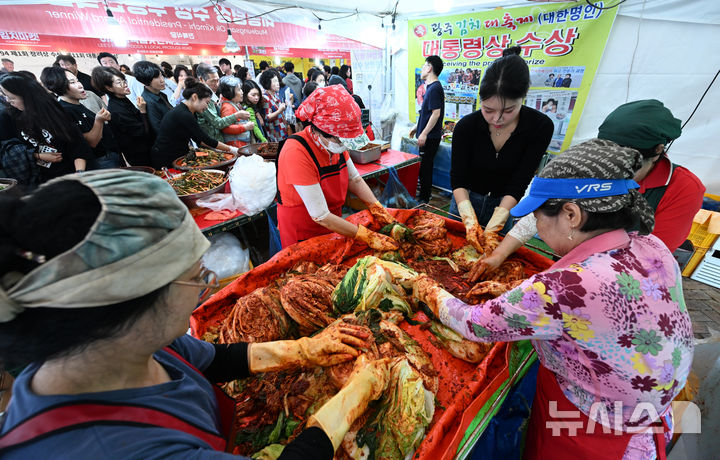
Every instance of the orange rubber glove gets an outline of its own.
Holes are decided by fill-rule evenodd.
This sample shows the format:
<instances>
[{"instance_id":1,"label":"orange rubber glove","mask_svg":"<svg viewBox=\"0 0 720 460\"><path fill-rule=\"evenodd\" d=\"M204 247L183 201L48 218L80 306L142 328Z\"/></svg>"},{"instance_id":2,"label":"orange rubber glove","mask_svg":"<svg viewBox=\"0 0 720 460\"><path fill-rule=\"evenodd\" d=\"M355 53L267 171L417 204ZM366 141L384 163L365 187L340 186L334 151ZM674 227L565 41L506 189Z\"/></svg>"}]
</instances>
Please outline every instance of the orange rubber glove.
<instances>
[{"instance_id":1,"label":"orange rubber glove","mask_svg":"<svg viewBox=\"0 0 720 460\"><path fill-rule=\"evenodd\" d=\"M391 360L387 358L373 361L369 361L365 355L361 355L356 362L355 369L351 375L345 387L328 401L314 414L308 418L307 427L318 426L327 434L331 441L335 450L340 446L345 435L354 421L366 410L369 403L380 397L385 390L389 380L389 371Z\"/></svg>"},{"instance_id":2,"label":"orange rubber glove","mask_svg":"<svg viewBox=\"0 0 720 460\"><path fill-rule=\"evenodd\" d=\"M376 201L368 206L368 209L373 217L380 225L381 228L389 224L397 222L396 220L379 201Z\"/></svg>"},{"instance_id":3,"label":"orange rubber glove","mask_svg":"<svg viewBox=\"0 0 720 460\"><path fill-rule=\"evenodd\" d=\"M472 246L482 254L485 251L482 244L483 240L483 231L478 222L474 209L470 200L466 200L458 203L458 210L462 219L463 224L466 230L466 239Z\"/></svg>"},{"instance_id":4,"label":"orange rubber glove","mask_svg":"<svg viewBox=\"0 0 720 460\"><path fill-rule=\"evenodd\" d=\"M292 340L250 344L249 353L250 373L257 373L299 368L303 367L330 366L350 360L358 356L361 352L356 349L368 347L366 341L372 332L365 327L346 323L341 320L338 320L313 337L304 337L297 340Z\"/></svg>"},{"instance_id":5,"label":"orange rubber glove","mask_svg":"<svg viewBox=\"0 0 720 460\"><path fill-rule=\"evenodd\" d=\"M363 242L373 249L380 251L393 251L399 249L399 244L393 239L387 236L372 231L361 225L358 225L358 230L355 236L355 239Z\"/></svg>"}]
</instances>

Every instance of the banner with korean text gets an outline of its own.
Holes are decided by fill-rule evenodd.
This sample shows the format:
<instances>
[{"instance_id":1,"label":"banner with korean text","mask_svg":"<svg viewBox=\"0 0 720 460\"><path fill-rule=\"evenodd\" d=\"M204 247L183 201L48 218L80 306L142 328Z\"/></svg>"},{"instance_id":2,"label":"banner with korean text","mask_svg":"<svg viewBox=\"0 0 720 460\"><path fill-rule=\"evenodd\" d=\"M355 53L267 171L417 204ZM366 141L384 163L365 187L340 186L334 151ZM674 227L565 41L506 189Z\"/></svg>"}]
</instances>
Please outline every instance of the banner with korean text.
<instances>
[{"instance_id":1,"label":"banner with korean text","mask_svg":"<svg viewBox=\"0 0 720 460\"><path fill-rule=\"evenodd\" d=\"M415 121L421 106L425 88L420 78L422 66L427 56L438 55L443 59L444 68L439 78L445 92L445 124L451 123L480 108L478 92L484 71L493 61L502 56L502 50L510 46L522 46L522 55L530 69L531 84L525 104L548 115L556 126L548 151L559 153L569 146L583 108L617 12L617 8L605 10L583 3L545 3L529 7L505 9L500 8L489 11L429 18L409 21L408 55L409 71L409 111L411 120ZM594 5L603 6L603 1L596 1Z\"/></svg>"}]
</instances>

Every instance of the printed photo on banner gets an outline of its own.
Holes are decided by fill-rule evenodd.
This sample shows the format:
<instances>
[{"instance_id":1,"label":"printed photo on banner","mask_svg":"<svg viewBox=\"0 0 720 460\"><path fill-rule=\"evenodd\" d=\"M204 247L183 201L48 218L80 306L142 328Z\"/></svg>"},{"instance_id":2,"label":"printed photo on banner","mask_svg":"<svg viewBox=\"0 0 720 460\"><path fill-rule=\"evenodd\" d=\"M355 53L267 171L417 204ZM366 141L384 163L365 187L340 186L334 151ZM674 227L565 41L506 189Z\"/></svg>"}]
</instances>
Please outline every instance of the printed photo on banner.
<instances>
[{"instance_id":1,"label":"printed photo on banner","mask_svg":"<svg viewBox=\"0 0 720 460\"><path fill-rule=\"evenodd\" d=\"M530 71L531 87L545 87L568 88L579 88L585 70L585 66L557 66L555 67L531 67Z\"/></svg>"},{"instance_id":2,"label":"printed photo on banner","mask_svg":"<svg viewBox=\"0 0 720 460\"><path fill-rule=\"evenodd\" d=\"M455 121L480 108L478 89L487 68L496 60L502 57L503 50L511 46L521 46L521 56L530 68L532 94L526 104L540 111L544 106L556 127L550 151L561 152L569 146L579 121L618 9L602 9L605 2L598 0L594 4L548 3L533 2L532 6L512 8L498 8L491 10L410 20L408 24L408 83L409 119L415 122L425 90L418 73L428 55L437 55L444 61L444 69L439 77L445 92L445 121Z\"/></svg>"},{"instance_id":3,"label":"printed photo on banner","mask_svg":"<svg viewBox=\"0 0 720 460\"><path fill-rule=\"evenodd\" d=\"M529 90L525 105L541 112L548 116L552 121L554 125L553 135L548 150L555 153L559 153L565 140L577 100L578 96L578 91L564 90Z\"/></svg>"}]
</instances>

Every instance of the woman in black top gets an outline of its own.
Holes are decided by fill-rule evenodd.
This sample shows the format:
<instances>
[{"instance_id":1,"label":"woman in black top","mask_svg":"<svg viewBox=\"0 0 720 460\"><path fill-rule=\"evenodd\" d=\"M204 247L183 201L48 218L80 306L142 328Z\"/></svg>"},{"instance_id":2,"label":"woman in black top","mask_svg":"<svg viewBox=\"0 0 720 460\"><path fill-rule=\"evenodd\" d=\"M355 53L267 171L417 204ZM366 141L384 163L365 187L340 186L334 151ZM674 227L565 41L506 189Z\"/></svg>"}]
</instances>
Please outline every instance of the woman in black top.
<instances>
[{"instance_id":1,"label":"woman in black top","mask_svg":"<svg viewBox=\"0 0 720 460\"><path fill-rule=\"evenodd\" d=\"M185 89L183 93L184 100L167 113L161 123L158 137L151 151L152 166L157 168L164 167L171 167L174 160L186 154L188 149L188 144L191 139L197 144L202 144L208 147L237 154L237 148L217 141L206 134L200 127L194 114L204 111L211 101L212 91L208 86L191 77L186 77L185 82Z\"/></svg>"},{"instance_id":2,"label":"woman in black top","mask_svg":"<svg viewBox=\"0 0 720 460\"><path fill-rule=\"evenodd\" d=\"M95 158L88 163L88 170L114 168L121 166L118 153L119 149L110 128L107 123L111 118L110 112L102 107L96 114L79 102L87 98L87 94L83 85L73 73L57 66L43 68L40 79L45 87L59 97L59 102L72 121L76 123L86 141L92 149Z\"/></svg>"},{"instance_id":3,"label":"woman in black top","mask_svg":"<svg viewBox=\"0 0 720 460\"><path fill-rule=\"evenodd\" d=\"M514 47L504 50L503 57L494 62L485 73L480 86L481 109L466 116L459 121L454 129L452 146L451 183L454 195L449 212L461 215L466 228L468 242L479 248L480 234L478 223L492 231L509 230L507 223L509 211L522 197L550 142L553 131L552 121L543 114L522 104L530 85L528 66L519 55L521 47Z\"/></svg>"},{"instance_id":4,"label":"woman in black top","mask_svg":"<svg viewBox=\"0 0 720 460\"><path fill-rule=\"evenodd\" d=\"M109 125L114 137L117 141L119 150L130 165L135 166L150 166L150 152L154 139L151 134L146 113L146 102L139 96L137 101L138 109L127 97L130 91L124 74L115 68L97 66L92 72L92 81L94 86L108 95L108 110L111 115Z\"/></svg>"},{"instance_id":5,"label":"woman in black top","mask_svg":"<svg viewBox=\"0 0 720 460\"><path fill-rule=\"evenodd\" d=\"M85 171L87 161L92 159L93 155L89 146L74 123L70 121L57 100L36 81L13 71L0 79L0 87L10 107L9 112L18 130L18 138L22 139L35 150L34 157L40 167L42 182L69 173Z\"/></svg>"}]
</instances>

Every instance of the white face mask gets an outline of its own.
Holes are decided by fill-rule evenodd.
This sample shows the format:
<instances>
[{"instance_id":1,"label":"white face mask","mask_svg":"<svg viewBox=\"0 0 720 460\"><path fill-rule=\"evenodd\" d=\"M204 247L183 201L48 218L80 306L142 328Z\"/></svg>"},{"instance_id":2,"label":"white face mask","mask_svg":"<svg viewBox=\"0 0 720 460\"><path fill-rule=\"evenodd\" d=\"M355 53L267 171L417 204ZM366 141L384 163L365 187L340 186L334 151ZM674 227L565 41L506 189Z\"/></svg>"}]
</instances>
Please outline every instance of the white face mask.
<instances>
[{"instance_id":1,"label":"white face mask","mask_svg":"<svg viewBox=\"0 0 720 460\"><path fill-rule=\"evenodd\" d=\"M344 152L347 148L341 143L337 143L333 141L328 141L322 136L318 135L317 137L319 142L322 146L324 148L329 152L335 154L339 154Z\"/></svg>"},{"instance_id":2,"label":"white face mask","mask_svg":"<svg viewBox=\"0 0 720 460\"><path fill-rule=\"evenodd\" d=\"M343 153L347 149L344 145L340 143L330 142L326 147L327 150L332 153L337 154Z\"/></svg>"}]
</instances>

